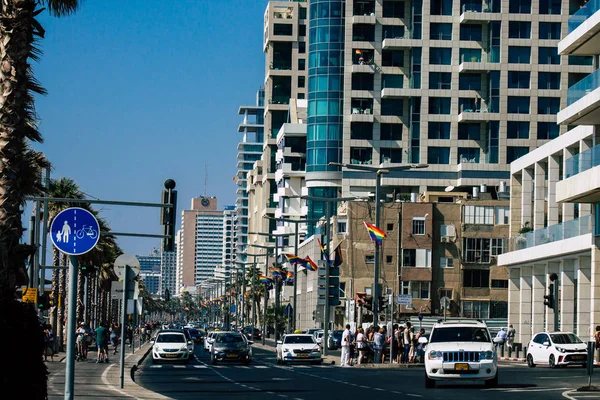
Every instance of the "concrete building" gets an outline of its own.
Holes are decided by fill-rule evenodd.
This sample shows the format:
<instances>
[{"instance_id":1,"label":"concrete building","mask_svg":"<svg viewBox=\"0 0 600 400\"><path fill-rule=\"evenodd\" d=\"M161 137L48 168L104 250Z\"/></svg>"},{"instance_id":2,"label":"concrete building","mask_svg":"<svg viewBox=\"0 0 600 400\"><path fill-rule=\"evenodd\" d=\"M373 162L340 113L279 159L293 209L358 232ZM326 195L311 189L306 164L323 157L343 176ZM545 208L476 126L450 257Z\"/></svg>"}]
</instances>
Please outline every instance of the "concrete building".
<instances>
[{"instance_id":1,"label":"concrete building","mask_svg":"<svg viewBox=\"0 0 600 400\"><path fill-rule=\"evenodd\" d=\"M176 253L176 295L179 296L183 287L183 253L181 245L183 241L183 230L179 229L176 233L175 240L175 245L177 250Z\"/></svg>"},{"instance_id":2,"label":"concrete building","mask_svg":"<svg viewBox=\"0 0 600 400\"><path fill-rule=\"evenodd\" d=\"M177 251L169 252L162 251L161 255L160 272L161 276L160 283L160 295L163 297L167 288L172 296L177 294Z\"/></svg>"},{"instance_id":3,"label":"concrete building","mask_svg":"<svg viewBox=\"0 0 600 400\"><path fill-rule=\"evenodd\" d=\"M227 271L232 271L237 267L236 262L236 239L235 235L238 218L235 208L235 206L225 206L223 212L222 245L222 258L221 263Z\"/></svg>"},{"instance_id":4,"label":"concrete building","mask_svg":"<svg viewBox=\"0 0 600 400\"><path fill-rule=\"evenodd\" d=\"M154 248L149 255L143 256L145 255L135 255L140 264L140 271L149 272L160 272L161 257L159 249Z\"/></svg>"},{"instance_id":5,"label":"concrete building","mask_svg":"<svg viewBox=\"0 0 600 400\"><path fill-rule=\"evenodd\" d=\"M182 211L181 259L182 263L182 285L186 287L196 286L202 281L211 277L216 266L222 263L223 257L223 211L217 210L217 199L213 197L192 198L191 209Z\"/></svg>"},{"instance_id":6,"label":"concrete building","mask_svg":"<svg viewBox=\"0 0 600 400\"><path fill-rule=\"evenodd\" d=\"M161 285L160 284L161 279L160 264L159 266L159 271L151 271L147 270L145 271L141 271L139 275L140 279L143 281L146 288L151 295L161 295L160 289Z\"/></svg>"},{"instance_id":7,"label":"concrete building","mask_svg":"<svg viewBox=\"0 0 600 400\"><path fill-rule=\"evenodd\" d=\"M596 70L591 74L580 73L578 79L570 82L566 100L557 116L557 123L571 127L568 132L511 164L511 252L500 257L500 262L510 268L509 291L509 322L516 326L518 341L525 343L537 332L545 330L552 331L556 329L574 332L585 341L591 340L596 325L600 324L600 308L597 300L600 296L600 256L598 236L600 203L598 178L600 171L597 126L600 122L600 93ZM562 58L589 60L598 69L600 8L597 1L577 2L576 12L569 19L567 29L562 30L564 37L558 47ZM545 307L543 295L547 295L553 273L557 279L552 283L560 288L557 309ZM559 327L554 326L555 312L559 313Z\"/></svg>"}]
</instances>

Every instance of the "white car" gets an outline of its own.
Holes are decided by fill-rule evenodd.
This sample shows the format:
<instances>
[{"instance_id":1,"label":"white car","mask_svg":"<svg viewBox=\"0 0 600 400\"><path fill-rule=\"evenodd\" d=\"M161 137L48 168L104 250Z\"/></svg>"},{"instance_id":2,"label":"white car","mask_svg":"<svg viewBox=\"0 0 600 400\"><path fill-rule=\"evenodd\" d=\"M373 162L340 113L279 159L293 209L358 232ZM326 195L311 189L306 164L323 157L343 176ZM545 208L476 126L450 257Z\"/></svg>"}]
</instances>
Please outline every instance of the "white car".
<instances>
[{"instance_id":1,"label":"white car","mask_svg":"<svg viewBox=\"0 0 600 400\"><path fill-rule=\"evenodd\" d=\"M188 363L191 356L188 349L188 342L183 332L178 330L163 330L153 339L152 352L152 360L154 364L163 361L181 361L184 363Z\"/></svg>"},{"instance_id":2,"label":"white car","mask_svg":"<svg viewBox=\"0 0 600 400\"><path fill-rule=\"evenodd\" d=\"M276 355L278 364L284 364L290 362L310 362L314 364L322 364L322 359L320 349L314 336L309 334L288 334L283 337L281 341L277 341Z\"/></svg>"},{"instance_id":3,"label":"white car","mask_svg":"<svg viewBox=\"0 0 600 400\"><path fill-rule=\"evenodd\" d=\"M321 348L322 346L322 340L324 335L324 331L322 330L315 333L316 340L316 342Z\"/></svg>"},{"instance_id":4,"label":"white car","mask_svg":"<svg viewBox=\"0 0 600 400\"><path fill-rule=\"evenodd\" d=\"M494 351L494 342L485 323L479 320L467 320L465 321L440 321L433 326L429 339L423 337L419 339L419 343L427 346L425 356L425 387L430 388L435 386L436 381L455 380L484 381L486 387L496 387L498 383L497 355Z\"/></svg>"},{"instance_id":5,"label":"white car","mask_svg":"<svg viewBox=\"0 0 600 400\"><path fill-rule=\"evenodd\" d=\"M203 344L204 350L209 351L211 350L210 346L212 342L213 338L213 336L215 332L208 332L206 336Z\"/></svg>"},{"instance_id":6,"label":"white car","mask_svg":"<svg viewBox=\"0 0 600 400\"><path fill-rule=\"evenodd\" d=\"M556 332L550 333L542 332L536 334L529 343L527 353L527 363L529 367L534 367L538 364L543 364L548 365L552 368L560 367L575 364L585 366L587 362L587 346L576 334L565 332Z\"/></svg>"}]
</instances>

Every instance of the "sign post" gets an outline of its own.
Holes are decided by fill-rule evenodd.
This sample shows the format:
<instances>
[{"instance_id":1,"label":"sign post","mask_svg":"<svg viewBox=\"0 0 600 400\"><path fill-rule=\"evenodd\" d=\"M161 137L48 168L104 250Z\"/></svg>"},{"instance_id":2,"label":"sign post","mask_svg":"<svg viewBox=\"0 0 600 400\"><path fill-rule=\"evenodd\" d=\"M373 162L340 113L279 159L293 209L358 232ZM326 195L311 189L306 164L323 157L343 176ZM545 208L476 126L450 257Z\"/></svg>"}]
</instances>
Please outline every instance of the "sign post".
<instances>
[{"instance_id":1,"label":"sign post","mask_svg":"<svg viewBox=\"0 0 600 400\"><path fill-rule=\"evenodd\" d=\"M76 311L77 295L78 263L77 256L87 253L95 247L100 237L100 229L98 221L90 211L77 207L71 207L60 212L53 220L49 233L53 244L63 253L69 255L69 273L67 333L67 345L66 364L64 396L65 400L72 400L74 396L74 374L76 342Z\"/></svg>"},{"instance_id":2,"label":"sign post","mask_svg":"<svg viewBox=\"0 0 600 400\"><path fill-rule=\"evenodd\" d=\"M133 295L129 295L129 286L131 281L139 274L140 266L139 260L135 256L128 254L123 254L116 259L114 263L114 271L118 278L123 281L122 313L121 316L121 339L120 362L120 387L124 388L124 374L125 350L126 333L127 301L129 298L133 299Z\"/></svg>"}]
</instances>

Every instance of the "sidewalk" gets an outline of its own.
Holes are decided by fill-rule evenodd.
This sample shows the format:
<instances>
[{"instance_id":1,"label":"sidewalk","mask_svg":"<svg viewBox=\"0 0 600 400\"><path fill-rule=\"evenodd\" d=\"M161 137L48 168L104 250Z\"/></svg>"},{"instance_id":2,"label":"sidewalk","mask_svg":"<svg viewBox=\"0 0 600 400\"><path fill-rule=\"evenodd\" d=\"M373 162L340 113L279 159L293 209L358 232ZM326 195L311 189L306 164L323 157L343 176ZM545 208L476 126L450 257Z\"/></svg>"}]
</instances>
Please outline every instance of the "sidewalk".
<instances>
[{"instance_id":1,"label":"sidewalk","mask_svg":"<svg viewBox=\"0 0 600 400\"><path fill-rule=\"evenodd\" d=\"M149 353L151 347L151 343L147 343L136 349L132 355L130 346L125 346L126 355L125 357L124 388L120 389L120 368L119 363L120 357L118 353L114 355L110 352L110 364L95 364L95 352L89 352L87 361L75 362L75 377L74 398L79 399L118 398L149 399L168 399L170 398L147 390L136 384L132 378L137 367ZM48 383L48 399L64 399L65 371L66 366L65 359L66 353L60 353L55 356L55 362L48 361L47 365L50 373Z\"/></svg>"}]
</instances>

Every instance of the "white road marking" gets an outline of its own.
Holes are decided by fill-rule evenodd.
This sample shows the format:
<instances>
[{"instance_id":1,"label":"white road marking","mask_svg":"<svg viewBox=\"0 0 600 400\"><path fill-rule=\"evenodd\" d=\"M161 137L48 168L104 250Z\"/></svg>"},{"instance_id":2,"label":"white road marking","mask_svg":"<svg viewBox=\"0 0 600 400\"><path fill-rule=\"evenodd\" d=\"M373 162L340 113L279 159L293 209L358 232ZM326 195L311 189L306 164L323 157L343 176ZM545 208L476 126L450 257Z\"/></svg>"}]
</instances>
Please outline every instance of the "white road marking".
<instances>
[{"instance_id":1,"label":"white road marking","mask_svg":"<svg viewBox=\"0 0 600 400\"><path fill-rule=\"evenodd\" d=\"M269 366L263 365L258 365L254 366L255 368L260 369L264 369L269 368Z\"/></svg>"},{"instance_id":2,"label":"white road marking","mask_svg":"<svg viewBox=\"0 0 600 400\"><path fill-rule=\"evenodd\" d=\"M415 397L422 397L422 395L407 393L406 395L408 396ZM394 392L397 393L399 392Z\"/></svg>"},{"instance_id":3,"label":"white road marking","mask_svg":"<svg viewBox=\"0 0 600 400\"><path fill-rule=\"evenodd\" d=\"M192 367L200 369L204 369L208 367L204 365L195 365Z\"/></svg>"},{"instance_id":4,"label":"white road marking","mask_svg":"<svg viewBox=\"0 0 600 400\"><path fill-rule=\"evenodd\" d=\"M187 367L184 365L175 365L172 367L179 369L183 369Z\"/></svg>"},{"instance_id":5,"label":"white road marking","mask_svg":"<svg viewBox=\"0 0 600 400\"><path fill-rule=\"evenodd\" d=\"M161 368L164 366L160 365L151 365L150 368Z\"/></svg>"}]
</instances>

